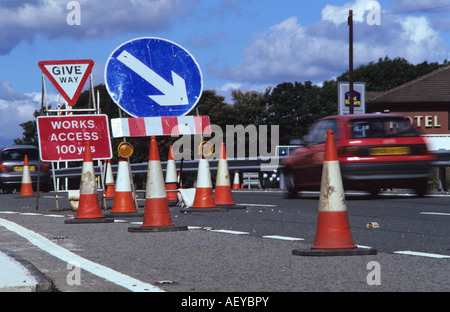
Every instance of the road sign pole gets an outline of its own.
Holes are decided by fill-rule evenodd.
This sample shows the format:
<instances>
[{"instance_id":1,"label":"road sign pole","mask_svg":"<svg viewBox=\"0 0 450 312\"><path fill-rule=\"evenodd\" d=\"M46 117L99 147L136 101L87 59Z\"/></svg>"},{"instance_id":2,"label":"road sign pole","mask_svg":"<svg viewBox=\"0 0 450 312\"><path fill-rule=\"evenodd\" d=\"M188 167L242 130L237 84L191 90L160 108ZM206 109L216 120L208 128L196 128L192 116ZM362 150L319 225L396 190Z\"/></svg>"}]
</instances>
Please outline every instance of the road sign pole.
<instances>
[{"instance_id":1,"label":"road sign pole","mask_svg":"<svg viewBox=\"0 0 450 312\"><path fill-rule=\"evenodd\" d=\"M354 114L354 98L353 73L353 10L349 10L348 24L349 26L349 80L350 86L349 101L349 112L350 114Z\"/></svg>"}]
</instances>

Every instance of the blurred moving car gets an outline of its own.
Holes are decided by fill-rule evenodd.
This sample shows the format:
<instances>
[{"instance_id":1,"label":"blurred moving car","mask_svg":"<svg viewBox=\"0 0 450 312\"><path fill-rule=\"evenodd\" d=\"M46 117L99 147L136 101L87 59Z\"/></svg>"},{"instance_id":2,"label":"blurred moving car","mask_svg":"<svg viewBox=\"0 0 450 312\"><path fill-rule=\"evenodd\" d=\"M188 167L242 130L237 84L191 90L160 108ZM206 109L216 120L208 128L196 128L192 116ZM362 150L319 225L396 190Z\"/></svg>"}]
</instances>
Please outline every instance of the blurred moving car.
<instances>
[{"instance_id":1,"label":"blurred moving car","mask_svg":"<svg viewBox=\"0 0 450 312\"><path fill-rule=\"evenodd\" d=\"M0 189L15 189L20 190L21 186L23 171L24 160L26 155L28 156L30 173L33 186L36 190L39 165L39 151L36 146L28 145L13 145L6 147L0 147ZM40 189L46 191L50 190L52 186L52 180L50 170L50 163L46 162L40 162Z\"/></svg>"},{"instance_id":2,"label":"blurred moving car","mask_svg":"<svg viewBox=\"0 0 450 312\"><path fill-rule=\"evenodd\" d=\"M338 156L344 188L350 190L368 191L373 195L378 195L380 188L401 188L414 189L419 196L425 196L427 189L427 182L431 174L431 166L435 157L427 148L426 142L417 129L410 125L410 121L401 115L387 114L366 114L362 115L343 115L326 117L318 121L304 138L303 146L291 152L284 162L285 183L289 197L296 197L297 191L306 190L316 190L320 189L326 134L328 129L333 129L335 136Z\"/></svg>"}]
</instances>

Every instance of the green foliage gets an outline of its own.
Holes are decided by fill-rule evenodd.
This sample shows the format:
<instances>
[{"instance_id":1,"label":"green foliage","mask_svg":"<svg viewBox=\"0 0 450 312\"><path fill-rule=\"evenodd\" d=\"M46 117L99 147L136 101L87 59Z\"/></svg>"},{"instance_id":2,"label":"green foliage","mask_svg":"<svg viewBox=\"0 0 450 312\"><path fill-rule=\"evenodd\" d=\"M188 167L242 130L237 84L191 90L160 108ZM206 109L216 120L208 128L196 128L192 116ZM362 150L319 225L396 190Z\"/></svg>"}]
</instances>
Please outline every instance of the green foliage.
<instances>
[{"instance_id":1,"label":"green foliage","mask_svg":"<svg viewBox=\"0 0 450 312\"><path fill-rule=\"evenodd\" d=\"M400 58L390 59L386 56L384 59L380 58L377 63L371 62L369 64L360 66L354 70L354 82L366 82L366 91L386 91L406 83L427 74L444 66L448 66L447 59L441 64L424 62L416 65L410 64L405 58ZM337 78L337 81L349 81L349 73L348 71Z\"/></svg>"},{"instance_id":2,"label":"green foliage","mask_svg":"<svg viewBox=\"0 0 450 312\"><path fill-rule=\"evenodd\" d=\"M38 138L36 120L32 120L19 124L23 129L23 137L14 139L14 144L19 145L30 145L39 146L39 142ZM39 113L36 109L33 115L34 115L35 119L39 114Z\"/></svg>"}]
</instances>

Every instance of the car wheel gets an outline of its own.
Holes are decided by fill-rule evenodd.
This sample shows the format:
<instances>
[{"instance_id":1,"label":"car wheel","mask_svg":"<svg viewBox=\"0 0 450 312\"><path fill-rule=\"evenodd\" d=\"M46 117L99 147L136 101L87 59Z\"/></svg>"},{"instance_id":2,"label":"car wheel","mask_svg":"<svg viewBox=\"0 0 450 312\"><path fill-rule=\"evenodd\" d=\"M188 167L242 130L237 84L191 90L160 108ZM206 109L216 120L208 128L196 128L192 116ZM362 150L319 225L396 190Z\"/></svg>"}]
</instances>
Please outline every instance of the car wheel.
<instances>
[{"instance_id":1,"label":"car wheel","mask_svg":"<svg viewBox=\"0 0 450 312\"><path fill-rule=\"evenodd\" d=\"M371 186L369 190L371 197L375 198L379 195L380 189L380 188L373 186L372 188Z\"/></svg>"},{"instance_id":2,"label":"car wheel","mask_svg":"<svg viewBox=\"0 0 450 312\"><path fill-rule=\"evenodd\" d=\"M428 186L426 182L422 182L417 186L415 187L415 191L418 196L420 197L424 197L426 195Z\"/></svg>"},{"instance_id":3,"label":"car wheel","mask_svg":"<svg viewBox=\"0 0 450 312\"><path fill-rule=\"evenodd\" d=\"M286 191L286 197L290 199L294 199L297 198L297 190L295 186L295 178L292 172L290 171L286 171L284 174L285 183Z\"/></svg>"}]
</instances>

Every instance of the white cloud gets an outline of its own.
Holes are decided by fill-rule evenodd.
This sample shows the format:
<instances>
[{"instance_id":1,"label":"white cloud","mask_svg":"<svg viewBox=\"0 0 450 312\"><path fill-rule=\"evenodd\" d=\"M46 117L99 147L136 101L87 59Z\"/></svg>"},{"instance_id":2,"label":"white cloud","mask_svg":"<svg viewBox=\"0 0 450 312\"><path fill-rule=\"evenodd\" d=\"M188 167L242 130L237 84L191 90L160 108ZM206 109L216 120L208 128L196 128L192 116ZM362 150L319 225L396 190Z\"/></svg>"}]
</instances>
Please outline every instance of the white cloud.
<instances>
[{"instance_id":1,"label":"white cloud","mask_svg":"<svg viewBox=\"0 0 450 312\"><path fill-rule=\"evenodd\" d=\"M81 25L67 25L67 15L74 11L65 7L69 1L51 0L37 0L33 1L8 1L0 3L0 43L0 54L5 54L12 50L20 41L25 40L32 41L36 33L52 38L62 37L62 36L85 39L96 38L102 38L134 31L152 31L164 29L170 26L175 16L180 12L188 13L191 3L184 3L180 0L135 0L131 1L115 0L79 0Z\"/></svg>"},{"instance_id":2,"label":"white cloud","mask_svg":"<svg viewBox=\"0 0 450 312\"><path fill-rule=\"evenodd\" d=\"M326 21L330 21L336 24L348 23L347 22L349 14L349 10L353 10L353 18L354 22L363 22L365 19L365 13L368 4L372 0L357 0L354 2L349 2L341 6L336 6L328 4L322 11L322 20Z\"/></svg>"},{"instance_id":3,"label":"white cloud","mask_svg":"<svg viewBox=\"0 0 450 312\"><path fill-rule=\"evenodd\" d=\"M314 35L314 31L321 32L321 29L299 25L297 17L292 17L276 25L272 26L270 30L252 41L243 52L243 64L235 67L224 67L221 74L235 81L248 81L252 83L273 83L277 81L282 82L288 80L315 79L332 74L336 67L335 59L343 59L347 53L343 38L321 34ZM323 23L331 25L328 21Z\"/></svg>"},{"instance_id":4,"label":"white cloud","mask_svg":"<svg viewBox=\"0 0 450 312\"><path fill-rule=\"evenodd\" d=\"M220 71L222 76L236 82L277 84L287 81L304 81L309 80L315 83L319 83L339 75L348 69L348 29L347 20L349 8L353 8L355 13L354 24L354 67L389 56L390 58L403 57L413 64L425 61L434 62L441 62L448 57L448 48L440 34L434 29L429 17L425 16L395 15L382 15L381 25L369 25L366 21L368 0L356 0L339 7L328 5L322 10L322 20L314 24L306 25L301 25L295 16L289 18L272 27L267 31L258 35L251 41L243 52L241 65L224 67Z\"/></svg>"},{"instance_id":5,"label":"white cloud","mask_svg":"<svg viewBox=\"0 0 450 312\"><path fill-rule=\"evenodd\" d=\"M22 123L34 119L33 114L35 110L40 108L40 95L34 94L21 94L15 91L12 85L7 81L0 81L0 146L13 144L13 139L22 137L23 128L18 125Z\"/></svg>"}]
</instances>

